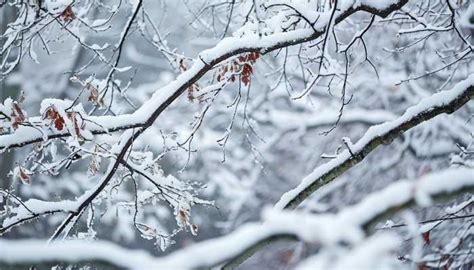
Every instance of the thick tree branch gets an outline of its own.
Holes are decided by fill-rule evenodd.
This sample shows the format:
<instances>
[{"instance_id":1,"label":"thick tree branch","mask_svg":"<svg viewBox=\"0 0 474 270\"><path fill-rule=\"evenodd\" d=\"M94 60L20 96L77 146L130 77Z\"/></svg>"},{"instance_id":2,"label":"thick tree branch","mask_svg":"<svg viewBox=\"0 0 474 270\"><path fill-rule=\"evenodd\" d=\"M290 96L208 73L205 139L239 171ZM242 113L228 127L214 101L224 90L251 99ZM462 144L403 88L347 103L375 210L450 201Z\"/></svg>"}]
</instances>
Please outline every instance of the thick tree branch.
<instances>
[{"instance_id":1,"label":"thick tree branch","mask_svg":"<svg viewBox=\"0 0 474 270\"><path fill-rule=\"evenodd\" d=\"M459 189L454 188L447 192L438 192L429 194L421 192L421 196L430 195L437 200L445 200L457 197L460 194L474 191L474 186L473 169L450 169L444 171L425 176L421 179L416 181L408 181L402 180L395 183L383 190L372 194L363 199L363 201L353 206L348 207L335 216L343 216L342 220L344 224L339 227L334 224L328 226L334 226L335 230L350 230L350 226L348 221L352 218L358 219L358 226L366 232L364 233L369 233L376 224L385 218L416 204L419 196L417 185L426 185L433 189L441 188L436 184L443 185L447 183L446 179L456 179L466 183L466 186ZM245 247L245 250L233 257L221 267L224 269L232 269L243 263L247 259L262 247L266 246L274 242L289 239L294 239L305 240L296 234L287 233L283 234L273 234L264 239L257 239L253 245ZM319 232L315 237L325 237L319 235L326 233L314 227L312 232ZM404 192L397 189L407 184L415 186L409 187L408 186ZM456 170L464 171L461 178L456 177ZM323 217L328 215L320 215L319 220L324 223L329 224ZM378 209L374 211L368 211L369 208ZM398 202L392 204L391 199Z\"/></svg>"},{"instance_id":2,"label":"thick tree branch","mask_svg":"<svg viewBox=\"0 0 474 270\"><path fill-rule=\"evenodd\" d=\"M351 154L348 149L341 153L335 158L329 162L318 167L311 174L304 178L299 186L283 195L280 200L276 205L276 208L283 209L290 209L295 208L315 191L320 187L328 183L354 166L359 163L371 152L380 145L389 143L409 129L414 127L421 123L444 113L451 113L457 110L469 101L474 95L474 75L472 75L456 85L453 89L440 92L422 100L416 105L410 108L400 117L395 120L379 125L370 128L360 140L351 147Z\"/></svg>"}]
</instances>

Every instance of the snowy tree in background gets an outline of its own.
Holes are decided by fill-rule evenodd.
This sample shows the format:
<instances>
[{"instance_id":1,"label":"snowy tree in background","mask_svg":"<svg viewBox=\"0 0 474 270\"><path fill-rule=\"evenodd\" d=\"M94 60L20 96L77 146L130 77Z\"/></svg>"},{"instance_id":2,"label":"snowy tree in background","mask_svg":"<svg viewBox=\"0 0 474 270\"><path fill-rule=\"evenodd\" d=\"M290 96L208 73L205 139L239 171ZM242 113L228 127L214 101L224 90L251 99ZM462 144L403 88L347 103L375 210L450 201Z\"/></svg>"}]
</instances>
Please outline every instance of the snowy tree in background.
<instances>
[{"instance_id":1,"label":"snowy tree in background","mask_svg":"<svg viewBox=\"0 0 474 270\"><path fill-rule=\"evenodd\" d=\"M200 269L204 268L277 269L471 269L474 264L474 191L474 65L474 5L465 0L255 0L251 1L187 0L171 1L115 0L9 0L0 2L1 47L0 122L0 268L35 267L61 269Z\"/></svg>"}]
</instances>

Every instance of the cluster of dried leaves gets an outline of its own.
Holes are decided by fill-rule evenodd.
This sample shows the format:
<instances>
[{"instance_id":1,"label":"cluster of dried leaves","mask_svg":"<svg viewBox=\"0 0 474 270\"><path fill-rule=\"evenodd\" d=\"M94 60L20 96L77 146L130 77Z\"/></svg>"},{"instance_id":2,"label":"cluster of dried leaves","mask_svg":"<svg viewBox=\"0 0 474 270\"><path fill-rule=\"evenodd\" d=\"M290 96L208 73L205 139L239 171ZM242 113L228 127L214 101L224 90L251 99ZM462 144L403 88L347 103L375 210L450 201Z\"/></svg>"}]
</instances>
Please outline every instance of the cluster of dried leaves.
<instances>
[{"instance_id":1,"label":"cluster of dried leaves","mask_svg":"<svg viewBox=\"0 0 474 270\"><path fill-rule=\"evenodd\" d=\"M176 216L178 224L181 228L184 228L189 227L190 230L193 235L197 235L198 231L198 226L195 224L190 223L190 213L188 209L181 209L183 208L179 209Z\"/></svg>"},{"instance_id":2,"label":"cluster of dried leaves","mask_svg":"<svg viewBox=\"0 0 474 270\"><path fill-rule=\"evenodd\" d=\"M65 124L65 119L61 113L53 106L49 106L43 115L43 119L47 119L51 120L51 124L50 125L54 126L56 130L61 131L63 130L66 123ZM70 122L71 123L73 128L71 132L75 138L81 141L83 140L83 136L81 134L81 128L78 121L77 117L77 113L74 111L66 111L65 114L67 118Z\"/></svg>"},{"instance_id":3,"label":"cluster of dried leaves","mask_svg":"<svg viewBox=\"0 0 474 270\"><path fill-rule=\"evenodd\" d=\"M26 184L30 184L30 172L25 168L21 166L19 166L15 168L13 173L15 177L19 178L20 179L22 183Z\"/></svg>"},{"instance_id":4,"label":"cluster of dried leaves","mask_svg":"<svg viewBox=\"0 0 474 270\"><path fill-rule=\"evenodd\" d=\"M223 81L230 82L235 82L238 77L244 86L248 86L250 82L250 78L253 72L253 66L261 55L257 52L252 52L241 55L235 59L227 63L221 65L221 66L217 72L216 79L219 82ZM199 91L200 88L198 83L195 83L187 88L187 97L190 102L194 102L195 98L195 92ZM176 65L179 71L184 72L188 69L186 64L183 58L176 58Z\"/></svg>"},{"instance_id":5,"label":"cluster of dried leaves","mask_svg":"<svg viewBox=\"0 0 474 270\"><path fill-rule=\"evenodd\" d=\"M217 73L216 78L218 82L225 80L234 82L236 80L236 76L239 75L241 81L246 87L250 82L250 77L253 71L252 65L255 63L260 56L258 52L253 52L241 55L237 58L230 62L221 66Z\"/></svg>"}]
</instances>

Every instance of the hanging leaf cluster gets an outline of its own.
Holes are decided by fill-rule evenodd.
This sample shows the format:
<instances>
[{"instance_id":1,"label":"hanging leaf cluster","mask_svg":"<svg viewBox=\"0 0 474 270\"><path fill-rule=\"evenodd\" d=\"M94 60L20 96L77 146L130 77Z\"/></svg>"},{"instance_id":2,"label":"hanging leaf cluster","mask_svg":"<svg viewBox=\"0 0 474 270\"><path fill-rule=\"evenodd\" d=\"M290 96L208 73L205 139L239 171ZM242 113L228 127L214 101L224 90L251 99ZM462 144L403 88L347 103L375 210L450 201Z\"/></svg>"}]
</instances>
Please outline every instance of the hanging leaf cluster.
<instances>
[{"instance_id":1,"label":"hanging leaf cluster","mask_svg":"<svg viewBox=\"0 0 474 270\"><path fill-rule=\"evenodd\" d=\"M250 77L253 71L253 64L255 64L257 60L260 56L258 52L252 52L250 53L241 55L237 58L221 66L217 73L216 78L218 82L224 81L228 81L235 82L236 80L236 76L239 76L241 82L247 87L250 82Z\"/></svg>"}]
</instances>

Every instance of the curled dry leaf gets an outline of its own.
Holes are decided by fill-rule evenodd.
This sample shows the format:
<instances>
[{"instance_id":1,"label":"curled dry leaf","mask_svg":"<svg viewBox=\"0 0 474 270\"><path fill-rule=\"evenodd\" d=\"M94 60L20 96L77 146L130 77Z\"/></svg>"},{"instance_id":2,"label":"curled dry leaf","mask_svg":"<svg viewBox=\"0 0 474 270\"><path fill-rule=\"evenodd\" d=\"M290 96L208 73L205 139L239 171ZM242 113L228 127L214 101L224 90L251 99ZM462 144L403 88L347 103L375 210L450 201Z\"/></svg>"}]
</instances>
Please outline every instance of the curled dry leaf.
<instances>
[{"instance_id":1,"label":"curled dry leaf","mask_svg":"<svg viewBox=\"0 0 474 270\"><path fill-rule=\"evenodd\" d=\"M14 170L14 176L20 179L23 184L30 184L30 178L28 170L20 166L16 166Z\"/></svg>"},{"instance_id":2,"label":"curled dry leaf","mask_svg":"<svg viewBox=\"0 0 474 270\"><path fill-rule=\"evenodd\" d=\"M88 101L89 101L93 104L98 107L103 107L104 104L103 99L99 97L99 93L97 88L89 82L87 82L85 83L85 87L89 92Z\"/></svg>"},{"instance_id":3,"label":"curled dry leaf","mask_svg":"<svg viewBox=\"0 0 474 270\"><path fill-rule=\"evenodd\" d=\"M190 230L192 234L192 235L196 236L198 233L198 226L195 224L191 224L190 226Z\"/></svg>"},{"instance_id":4,"label":"curled dry leaf","mask_svg":"<svg viewBox=\"0 0 474 270\"><path fill-rule=\"evenodd\" d=\"M59 117L54 120L54 125L57 130L62 130L64 126L64 119L61 117Z\"/></svg>"},{"instance_id":5,"label":"curled dry leaf","mask_svg":"<svg viewBox=\"0 0 474 270\"><path fill-rule=\"evenodd\" d=\"M252 67L251 65L246 63L243 67L241 73L241 79L242 83L246 86L248 85L250 81L250 77L253 71Z\"/></svg>"},{"instance_id":6,"label":"curled dry leaf","mask_svg":"<svg viewBox=\"0 0 474 270\"><path fill-rule=\"evenodd\" d=\"M188 218L184 210L183 209L179 209L177 216L178 224L180 227L184 227L188 222Z\"/></svg>"},{"instance_id":7,"label":"curled dry leaf","mask_svg":"<svg viewBox=\"0 0 474 270\"><path fill-rule=\"evenodd\" d=\"M422 237L424 241L424 242L426 245L430 245L431 241L430 236L430 231L429 231L422 233Z\"/></svg>"},{"instance_id":8,"label":"curled dry leaf","mask_svg":"<svg viewBox=\"0 0 474 270\"><path fill-rule=\"evenodd\" d=\"M49 119L57 130L60 131L64 128L64 125L65 123L63 118L57 111L53 106L50 106L45 112L43 116L43 119Z\"/></svg>"},{"instance_id":9,"label":"curled dry leaf","mask_svg":"<svg viewBox=\"0 0 474 270\"><path fill-rule=\"evenodd\" d=\"M73 133L74 137L76 137L79 141L83 141L84 139L81 134L80 132L80 128L77 120L77 116L76 112L72 111L73 112L67 112L67 116L69 120L70 120L73 126Z\"/></svg>"},{"instance_id":10,"label":"curled dry leaf","mask_svg":"<svg viewBox=\"0 0 474 270\"><path fill-rule=\"evenodd\" d=\"M16 101L12 102L12 104L11 121L12 127L15 131L21 123L23 123L26 119L24 114L20 107L19 103Z\"/></svg>"},{"instance_id":11,"label":"curled dry leaf","mask_svg":"<svg viewBox=\"0 0 474 270\"><path fill-rule=\"evenodd\" d=\"M65 22L69 22L75 19L75 14L72 9L71 5L70 5L65 8L65 9L60 15L60 16Z\"/></svg>"},{"instance_id":12,"label":"curled dry leaf","mask_svg":"<svg viewBox=\"0 0 474 270\"><path fill-rule=\"evenodd\" d=\"M192 84L189 88L188 86L187 93L187 97L190 102L194 102L195 98L194 93L199 91L199 86L196 82L195 84Z\"/></svg>"}]
</instances>

